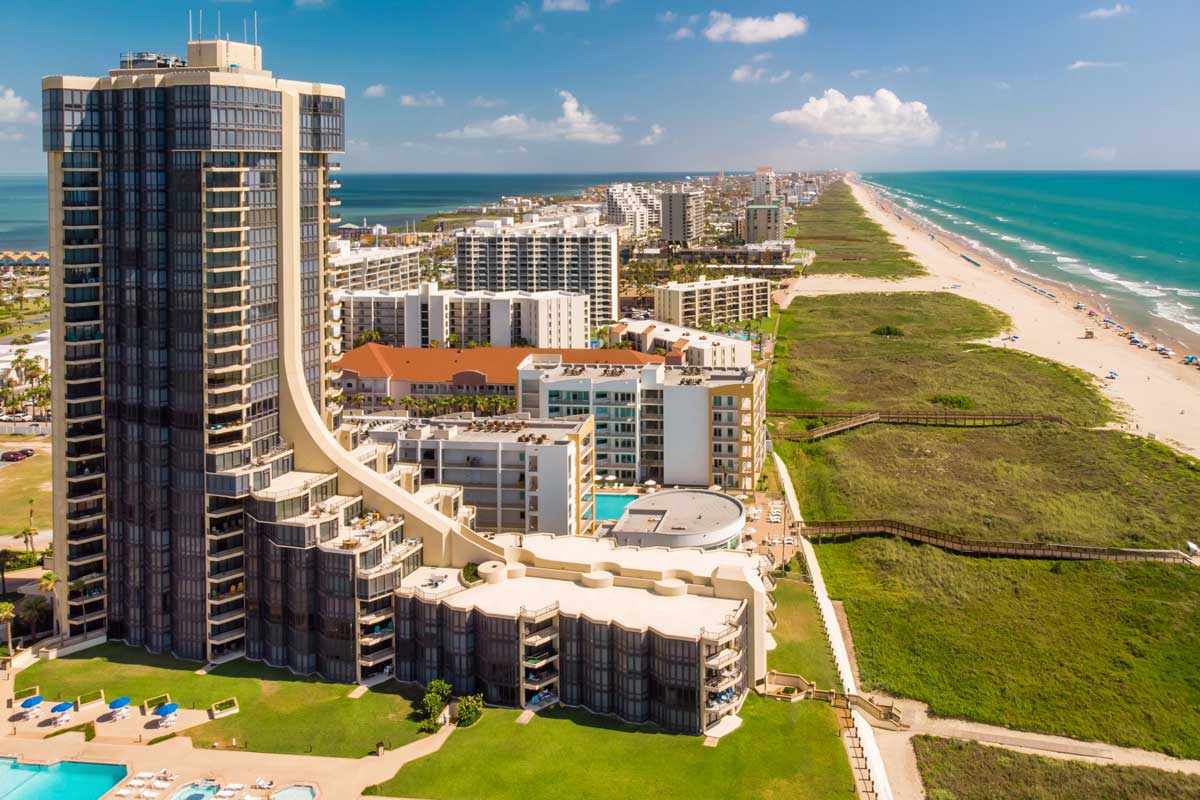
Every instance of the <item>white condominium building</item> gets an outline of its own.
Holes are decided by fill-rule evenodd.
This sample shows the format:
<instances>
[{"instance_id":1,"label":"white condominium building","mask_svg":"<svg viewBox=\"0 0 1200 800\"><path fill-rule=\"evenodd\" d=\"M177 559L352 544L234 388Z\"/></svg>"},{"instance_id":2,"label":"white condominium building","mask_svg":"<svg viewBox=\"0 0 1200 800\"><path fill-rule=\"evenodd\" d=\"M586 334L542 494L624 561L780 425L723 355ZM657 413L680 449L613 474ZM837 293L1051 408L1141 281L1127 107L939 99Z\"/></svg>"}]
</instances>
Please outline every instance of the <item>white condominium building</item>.
<instances>
[{"instance_id":1,"label":"white condominium building","mask_svg":"<svg viewBox=\"0 0 1200 800\"><path fill-rule=\"evenodd\" d=\"M553 418L591 413L595 419L597 479L611 475L624 482L652 480L669 485L707 486L711 484L751 491L762 469L765 453L766 380L764 371L753 369L712 369L658 365L631 367L568 364L559 356L531 355L518 366L518 408L532 416Z\"/></svg>"},{"instance_id":2,"label":"white condominium building","mask_svg":"<svg viewBox=\"0 0 1200 800\"><path fill-rule=\"evenodd\" d=\"M634 236L644 235L649 227L661 225L661 197L645 186L628 183L611 184L607 189L605 209L607 222L613 224L630 226Z\"/></svg>"},{"instance_id":3,"label":"white condominium building","mask_svg":"<svg viewBox=\"0 0 1200 800\"><path fill-rule=\"evenodd\" d=\"M666 285L656 287L654 293L654 318L673 324L707 327L750 320L768 316L770 312L770 281L764 278L730 276L709 280L702 279L690 282L670 282Z\"/></svg>"},{"instance_id":4,"label":"white condominium building","mask_svg":"<svg viewBox=\"0 0 1200 800\"><path fill-rule=\"evenodd\" d=\"M667 364L706 367L728 367L741 368L753 366L753 348L748 340L651 319L635 319L625 318L609 329L609 344L615 346L628 341L637 352L663 355Z\"/></svg>"},{"instance_id":5,"label":"white condominium building","mask_svg":"<svg viewBox=\"0 0 1200 800\"><path fill-rule=\"evenodd\" d=\"M331 254L329 260L330 267L336 271L336 284L339 289L352 291L363 290L375 290L402 291L416 288L420 282L419 247L353 247L351 241L339 239L329 243L336 249Z\"/></svg>"},{"instance_id":6,"label":"white condominium building","mask_svg":"<svg viewBox=\"0 0 1200 800\"><path fill-rule=\"evenodd\" d=\"M705 211L704 195L701 190L684 187L678 187L662 194L662 238L666 243L690 246L699 241L704 231L705 219Z\"/></svg>"},{"instance_id":7,"label":"white condominium building","mask_svg":"<svg viewBox=\"0 0 1200 800\"><path fill-rule=\"evenodd\" d=\"M407 291L363 290L340 293L346 342L358 343L369 332L377 332L379 342L399 347L464 346L473 343L484 346L513 347L586 348L590 334L590 297L584 293L555 290L535 292L513 291L495 292L442 289L435 283L422 283L419 288Z\"/></svg>"},{"instance_id":8,"label":"white condominium building","mask_svg":"<svg viewBox=\"0 0 1200 800\"><path fill-rule=\"evenodd\" d=\"M777 181L776 176L771 167L759 167L751 179L751 198L757 200L758 198L771 197L777 194Z\"/></svg>"},{"instance_id":9,"label":"white condominium building","mask_svg":"<svg viewBox=\"0 0 1200 800\"><path fill-rule=\"evenodd\" d=\"M391 446L394 463L418 466L421 486L462 486L462 502L475 508L475 529L497 532L584 534L591 533L594 472L594 432L592 419L584 415L573 419L532 419L526 414L481 418L465 413L425 419L375 415L348 419L368 428L370 441Z\"/></svg>"},{"instance_id":10,"label":"white condominium building","mask_svg":"<svg viewBox=\"0 0 1200 800\"><path fill-rule=\"evenodd\" d=\"M585 293L590 297L591 325L614 319L618 308L618 226L595 224L599 215L592 214L539 219L534 215L531 221L515 224L511 218L483 220L456 233L457 249L456 282L459 289L470 291L484 290L496 292L515 291L537 292L555 290Z\"/></svg>"}]
</instances>

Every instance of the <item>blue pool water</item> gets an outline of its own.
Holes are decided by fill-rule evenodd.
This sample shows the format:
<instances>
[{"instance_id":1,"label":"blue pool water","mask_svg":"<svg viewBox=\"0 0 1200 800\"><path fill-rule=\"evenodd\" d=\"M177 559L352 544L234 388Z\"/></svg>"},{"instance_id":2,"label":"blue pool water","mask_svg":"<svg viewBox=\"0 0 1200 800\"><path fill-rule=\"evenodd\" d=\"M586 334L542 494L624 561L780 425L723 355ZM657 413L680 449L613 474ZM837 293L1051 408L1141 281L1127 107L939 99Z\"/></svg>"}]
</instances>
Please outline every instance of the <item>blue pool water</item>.
<instances>
[{"instance_id":1,"label":"blue pool water","mask_svg":"<svg viewBox=\"0 0 1200 800\"><path fill-rule=\"evenodd\" d=\"M220 790L220 785L211 783L192 783L183 787L173 795L172 800L209 800L215 796Z\"/></svg>"},{"instance_id":2,"label":"blue pool water","mask_svg":"<svg viewBox=\"0 0 1200 800\"><path fill-rule=\"evenodd\" d=\"M96 800L126 777L127 771L124 766L118 765L65 761L49 766L21 765L11 758L1 758L0 763L0 800L40 800L47 797L56 800Z\"/></svg>"},{"instance_id":3,"label":"blue pool water","mask_svg":"<svg viewBox=\"0 0 1200 800\"><path fill-rule=\"evenodd\" d=\"M637 495L608 494L597 493L595 504L595 519L602 520L616 520L620 518L626 506L637 499Z\"/></svg>"},{"instance_id":4,"label":"blue pool water","mask_svg":"<svg viewBox=\"0 0 1200 800\"><path fill-rule=\"evenodd\" d=\"M274 800L313 800L316 796L316 792L313 787L304 785L295 785L286 788L273 795Z\"/></svg>"}]
</instances>

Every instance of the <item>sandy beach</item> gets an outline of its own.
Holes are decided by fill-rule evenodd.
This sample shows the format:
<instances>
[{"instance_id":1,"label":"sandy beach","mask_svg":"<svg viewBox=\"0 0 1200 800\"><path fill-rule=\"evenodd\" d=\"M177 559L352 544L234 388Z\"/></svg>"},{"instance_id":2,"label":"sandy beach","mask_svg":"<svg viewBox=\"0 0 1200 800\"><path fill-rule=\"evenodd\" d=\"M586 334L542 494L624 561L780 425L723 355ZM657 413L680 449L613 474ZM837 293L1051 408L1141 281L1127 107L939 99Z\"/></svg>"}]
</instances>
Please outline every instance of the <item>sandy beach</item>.
<instances>
[{"instance_id":1,"label":"sandy beach","mask_svg":"<svg viewBox=\"0 0 1200 800\"><path fill-rule=\"evenodd\" d=\"M1129 344L1115 328L1105 329L1099 318L1089 319L1083 311L1073 310L1077 302L1097 309L1096 299L1016 272L972 252L967 253L982 266L975 267L960 255L964 250L951 240L934 239L907 216L899 220L869 188L850 180L854 195L869 215L924 266L929 275L901 280L872 279L841 275L816 275L784 282L775 299L785 307L792 297L857 292L949 291L1003 310L1012 320L1012 328L1003 335L986 341L990 345L1019 349L1081 369L1093 376L1124 422L1117 427L1157 439L1193 456L1200 456L1200 369L1181 364L1182 352L1171 360ZM1055 295L1054 300L1013 279L1035 284ZM1084 328L1089 326L1095 329L1094 339L1084 339ZM1110 370L1120 377L1108 380Z\"/></svg>"}]
</instances>

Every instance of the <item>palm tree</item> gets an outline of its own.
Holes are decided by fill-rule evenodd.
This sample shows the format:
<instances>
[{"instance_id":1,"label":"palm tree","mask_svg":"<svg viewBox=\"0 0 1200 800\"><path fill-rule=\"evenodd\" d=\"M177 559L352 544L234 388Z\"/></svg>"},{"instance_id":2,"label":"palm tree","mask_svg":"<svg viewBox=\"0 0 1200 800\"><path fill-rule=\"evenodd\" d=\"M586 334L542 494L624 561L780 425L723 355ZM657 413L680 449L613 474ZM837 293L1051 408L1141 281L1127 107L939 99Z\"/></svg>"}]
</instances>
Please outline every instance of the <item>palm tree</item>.
<instances>
[{"instance_id":1,"label":"palm tree","mask_svg":"<svg viewBox=\"0 0 1200 800\"><path fill-rule=\"evenodd\" d=\"M8 566L16 559L17 553L6 548L0 549L0 596L7 596L7 589L6 574Z\"/></svg>"},{"instance_id":2,"label":"palm tree","mask_svg":"<svg viewBox=\"0 0 1200 800\"><path fill-rule=\"evenodd\" d=\"M5 624L7 639L7 651L10 658L13 654L12 639L12 623L15 617L15 608L12 602L0 602L0 624Z\"/></svg>"},{"instance_id":3,"label":"palm tree","mask_svg":"<svg viewBox=\"0 0 1200 800\"><path fill-rule=\"evenodd\" d=\"M41 619L49 612L49 606L44 597L36 596L29 596L22 600L16 611L17 616L28 626L31 639L36 640Z\"/></svg>"},{"instance_id":4,"label":"palm tree","mask_svg":"<svg viewBox=\"0 0 1200 800\"><path fill-rule=\"evenodd\" d=\"M58 603L57 592L57 588L64 582L57 574L52 571L47 571L40 576L37 585L39 591L47 593L51 596L51 606L53 629L54 634L58 632L58 620L57 615L53 613L54 604Z\"/></svg>"}]
</instances>

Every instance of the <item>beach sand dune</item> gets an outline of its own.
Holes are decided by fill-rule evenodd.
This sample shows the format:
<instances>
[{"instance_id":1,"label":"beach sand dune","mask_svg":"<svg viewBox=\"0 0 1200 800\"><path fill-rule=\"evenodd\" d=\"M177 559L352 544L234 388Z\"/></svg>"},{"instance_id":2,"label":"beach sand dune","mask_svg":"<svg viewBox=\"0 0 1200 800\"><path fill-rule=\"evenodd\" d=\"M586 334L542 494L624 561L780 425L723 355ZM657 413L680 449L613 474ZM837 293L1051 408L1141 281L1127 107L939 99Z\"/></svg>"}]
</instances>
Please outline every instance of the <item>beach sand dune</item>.
<instances>
[{"instance_id":1,"label":"beach sand dune","mask_svg":"<svg viewBox=\"0 0 1200 800\"><path fill-rule=\"evenodd\" d=\"M1016 273L973 252L969 255L981 264L978 268L961 257L963 250L950 240L935 239L909 219L887 211L873 192L859 183L850 181L853 193L866 212L925 267L929 275L901 280L882 280L840 275L817 275L789 280L776 294L777 301L786 307L793 297L854 292L948 291L992 306L1010 315L1015 342L999 336L989 344L1019 349L1075 367L1091 374L1125 420L1119 427L1141 435L1151 436L1183 452L1200 457L1200 370L1128 344L1127 340L1073 308L1078 301L1097 309L1096 300L1047 281L1039 284L1057 296L1052 300L1014 281ZM1095 329L1095 339L1084 339L1084 329L1090 325ZM1111 370L1120 376L1114 380L1105 379ZM1022 280L1038 284L1039 280L1020 275Z\"/></svg>"}]
</instances>

